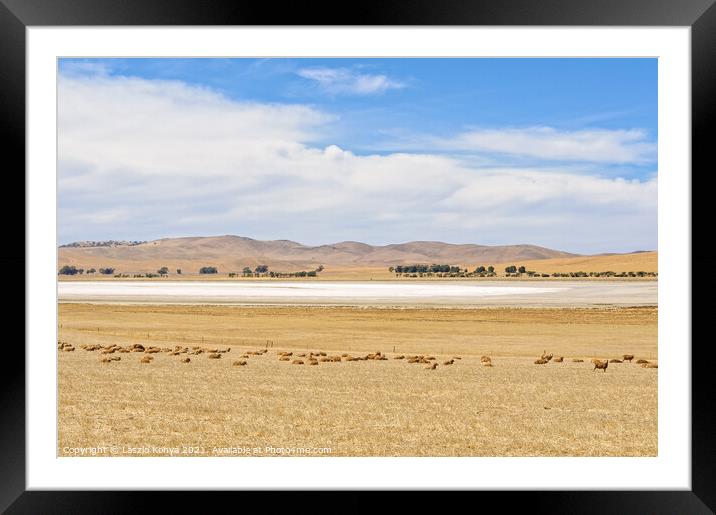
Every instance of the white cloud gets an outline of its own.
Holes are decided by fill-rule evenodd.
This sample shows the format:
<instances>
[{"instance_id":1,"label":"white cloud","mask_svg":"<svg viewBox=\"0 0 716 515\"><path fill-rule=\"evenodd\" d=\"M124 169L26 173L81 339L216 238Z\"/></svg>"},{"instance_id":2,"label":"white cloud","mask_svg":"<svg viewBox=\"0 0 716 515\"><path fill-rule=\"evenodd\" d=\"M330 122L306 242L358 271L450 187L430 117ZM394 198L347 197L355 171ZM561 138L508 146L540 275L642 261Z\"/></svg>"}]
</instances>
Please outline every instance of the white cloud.
<instances>
[{"instance_id":1,"label":"white cloud","mask_svg":"<svg viewBox=\"0 0 716 515\"><path fill-rule=\"evenodd\" d=\"M366 74L358 73L346 68L331 68L319 67L301 69L296 72L301 77L314 81L325 91L332 94L347 94L362 95L379 94L391 89L400 89L406 86L404 83L388 77L382 74Z\"/></svg>"},{"instance_id":2,"label":"white cloud","mask_svg":"<svg viewBox=\"0 0 716 515\"><path fill-rule=\"evenodd\" d=\"M601 163L646 163L656 161L656 144L648 140L646 132L639 130L613 130L597 129L570 131L560 131L550 127L532 127L521 129L481 129L462 133L453 138L432 139L432 143L439 148L450 150L492 152L555 161L583 161Z\"/></svg>"},{"instance_id":3,"label":"white cloud","mask_svg":"<svg viewBox=\"0 0 716 515\"><path fill-rule=\"evenodd\" d=\"M458 157L425 153L397 153L386 155L359 155L333 144L320 149L309 144L322 129L333 117L306 106L235 102L207 89L174 82L100 76L62 76L59 82L59 223L62 242L86 239L142 239L186 235L236 234L265 239L292 239L313 245L349 239L380 243L425 239L489 244L532 243L578 252L625 251L656 246L656 179L637 181L574 172L567 167L511 169L468 165Z\"/></svg>"}]
</instances>

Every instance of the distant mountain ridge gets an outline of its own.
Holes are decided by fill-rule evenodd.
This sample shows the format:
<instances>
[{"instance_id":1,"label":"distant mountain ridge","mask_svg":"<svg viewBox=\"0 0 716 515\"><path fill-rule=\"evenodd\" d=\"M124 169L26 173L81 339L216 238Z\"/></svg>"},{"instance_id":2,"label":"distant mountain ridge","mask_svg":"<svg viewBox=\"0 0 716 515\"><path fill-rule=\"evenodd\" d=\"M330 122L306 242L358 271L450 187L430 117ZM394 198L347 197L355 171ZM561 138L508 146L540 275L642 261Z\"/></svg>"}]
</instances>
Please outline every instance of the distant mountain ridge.
<instances>
[{"instance_id":1,"label":"distant mountain ridge","mask_svg":"<svg viewBox=\"0 0 716 515\"><path fill-rule=\"evenodd\" d=\"M239 270L245 266L253 267L263 263L275 270L287 271L314 268L319 265L330 266L376 267L403 264L429 264L433 263L459 265L500 263L515 260L534 260L577 256L578 255L529 244L493 246L473 244L454 244L431 241L414 241L400 244L374 245L353 241L347 241L310 247L291 240L257 240L241 236L225 235L221 236L167 238L130 245L95 246L67 244L58 249L59 265L94 266L112 266L125 271L155 270L158 265L193 270L198 266L217 266L220 271Z\"/></svg>"}]
</instances>

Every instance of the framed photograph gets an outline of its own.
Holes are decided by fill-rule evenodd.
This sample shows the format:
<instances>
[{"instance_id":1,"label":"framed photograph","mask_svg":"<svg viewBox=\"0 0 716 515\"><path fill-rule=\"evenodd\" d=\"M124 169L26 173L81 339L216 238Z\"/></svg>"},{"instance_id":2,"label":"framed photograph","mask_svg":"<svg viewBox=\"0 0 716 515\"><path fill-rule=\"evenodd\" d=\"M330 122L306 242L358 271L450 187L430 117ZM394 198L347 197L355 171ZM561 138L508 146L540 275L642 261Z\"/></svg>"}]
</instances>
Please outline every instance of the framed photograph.
<instances>
[{"instance_id":1,"label":"framed photograph","mask_svg":"<svg viewBox=\"0 0 716 515\"><path fill-rule=\"evenodd\" d=\"M492 493L511 506L526 502L539 511L710 513L715 508L709 348L692 341L692 169L705 166L716 76L716 10L710 0L655 6L636 1L596 5L579 2L446 3L406 7L395 1L365 11L353 20L313 18L311 9L189 5L169 11L162 2L111 4L2 0L0 7L4 133L26 201L26 256L5 263L25 273L25 347L9 346L3 392L5 474L0 507L10 513L133 511L141 503L137 490L172 491L183 508L204 503L189 490L471 490Z\"/></svg>"}]
</instances>

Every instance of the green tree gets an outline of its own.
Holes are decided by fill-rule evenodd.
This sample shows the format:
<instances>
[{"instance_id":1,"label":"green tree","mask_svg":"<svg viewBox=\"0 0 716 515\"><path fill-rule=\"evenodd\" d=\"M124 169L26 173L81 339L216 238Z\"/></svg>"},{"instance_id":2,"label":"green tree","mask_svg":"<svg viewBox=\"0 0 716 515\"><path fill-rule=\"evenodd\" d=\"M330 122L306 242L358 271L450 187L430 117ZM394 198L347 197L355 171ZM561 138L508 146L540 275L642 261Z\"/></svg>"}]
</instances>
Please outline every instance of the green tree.
<instances>
[{"instance_id":1,"label":"green tree","mask_svg":"<svg viewBox=\"0 0 716 515\"><path fill-rule=\"evenodd\" d=\"M513 265L512 265L505 268L505 272L508 274L512 274L517 272L517 268Z\"/></svg>"},{"instance_id":2,"label":"green tree","mask_svg":"<svg viewBox=\"0 0 716 515\"><path fill-rule=\"evenodd\" d=\"M526 273L526 270L525 266L520 266L518 270L519 273Z\"/></svg>"},{"instance_id":3,"label":"green tree","mask_svg":"<svg viewBox=\"0 0 716 515\"><path fill-rule=\"evenodd\" d=\"M179 275L183 274L182 273L182 270L180 269L176 269L176 273Z\"/></svg>"},{"instance_id":4,"label":"green tree","mask_svg":"<svg viewBox=\"0 0 716 515\"><path fill-rule=\"evenodd\" d=\"M168 267L164 266L165 267L161 267L157 272L158 274L163 276L168 274Z\"/></svg>"},{"instance_id":5,"label":"green tree","mask_svg":"<svg viewBox=\"0 0 716 515\"><path fill-rule=\"evenodd\" d=\"M75 275L79 272L75 266L65 265L59 270L58 274L61 275Z\"/></svg>"},{"instance_id":6,"label":"green tree","mask_svg":"<svg viewBox=\"0 0 716 515\"><path fill-rule=\"evenodd\" d=\"M218 271L216 267L210 266L206 266L199 269L199 273L202 274L214 274L218 273Z\"/></svg>"}]
</instances>

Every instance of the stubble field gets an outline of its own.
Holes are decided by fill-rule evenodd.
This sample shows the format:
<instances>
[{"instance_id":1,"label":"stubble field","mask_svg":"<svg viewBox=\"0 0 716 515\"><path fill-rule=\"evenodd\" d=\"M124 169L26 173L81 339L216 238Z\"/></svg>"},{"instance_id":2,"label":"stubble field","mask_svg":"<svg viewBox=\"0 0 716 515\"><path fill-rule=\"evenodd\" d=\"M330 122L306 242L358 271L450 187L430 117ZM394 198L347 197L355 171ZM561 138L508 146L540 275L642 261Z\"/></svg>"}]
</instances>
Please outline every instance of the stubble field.
<instances>
[{"instance_id":1,"label":"stubble field","mask_svg":"<svg viewBox=\"0 0 716 515\"><path fill-rule=\"evenodd\" d=\"M75 352L58 352L59 408L58 456L80 447L114 447L119 454L166 455L166 449L189 450L201 456L238 455L423 456L655 456L657 452L657 369L643 368L634 363L612 363L605 372L593 370L590 358L619 358L624 354L657 362L657 308L529 309L466 309L96 305L88 304L59 304L59 339L75 345ZM208 352L199 355L156 353L151 363L140 363L144 353L115 353L122 360L101 364L102 353L79 348L87 344L229 349L220 359L208 359ZM312 352L359 357L380 351L388 360L321 362L316 366L291 364L298 354ZM394 356L416 354L435 356L436 370ZM544 350L565 358L564 363L533 364ZM244 352L269 348L265 354L246 357L247 366L232 365ZM294 352L289 361L278 361L279 351ZM480 356L492 357L493 368L481 365ZM459 356L451 366L443 362Z\"/></svg>"}]
</instances>

